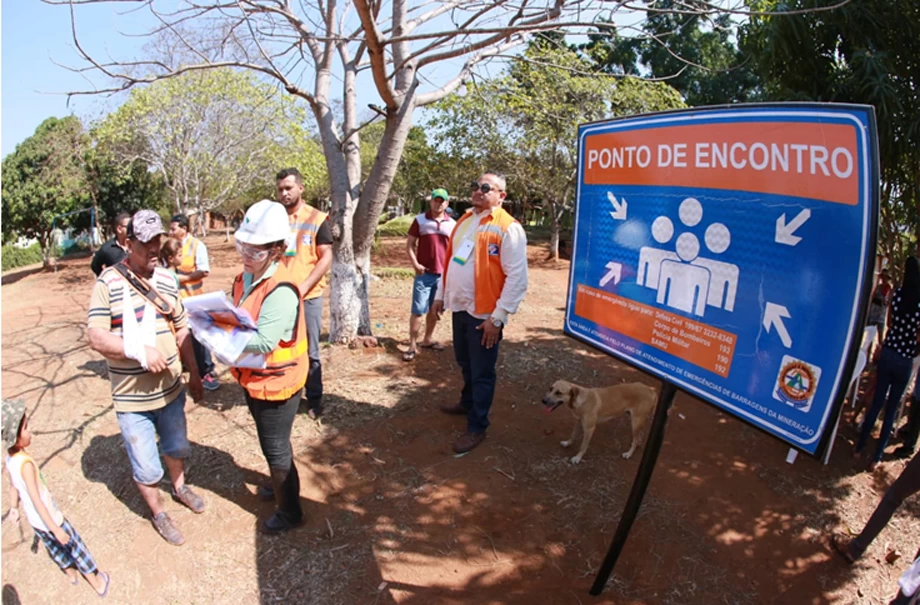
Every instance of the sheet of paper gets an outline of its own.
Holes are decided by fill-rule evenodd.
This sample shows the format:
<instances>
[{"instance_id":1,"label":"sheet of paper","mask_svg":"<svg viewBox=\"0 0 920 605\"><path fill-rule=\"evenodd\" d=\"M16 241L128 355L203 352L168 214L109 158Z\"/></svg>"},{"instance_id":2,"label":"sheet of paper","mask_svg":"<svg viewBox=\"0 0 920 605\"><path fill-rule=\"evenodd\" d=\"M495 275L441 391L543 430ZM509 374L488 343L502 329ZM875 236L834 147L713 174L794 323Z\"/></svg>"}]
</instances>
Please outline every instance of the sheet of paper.
<instances>
[{"instance_id":1,"label":"sheet of paper","mask_svg":"<svg viewBox=\"0 0 920 605\"><path fill-rule=\"evenodd\" d=\"M215 292L187 298L183 301L186 311L190 328L195 337L202 345L206 346L221 363L234 367L265 368L265 356L243 352L256 331L256 324L247 311L234 307L224 292Z\"/></svg>"}]
</instances>

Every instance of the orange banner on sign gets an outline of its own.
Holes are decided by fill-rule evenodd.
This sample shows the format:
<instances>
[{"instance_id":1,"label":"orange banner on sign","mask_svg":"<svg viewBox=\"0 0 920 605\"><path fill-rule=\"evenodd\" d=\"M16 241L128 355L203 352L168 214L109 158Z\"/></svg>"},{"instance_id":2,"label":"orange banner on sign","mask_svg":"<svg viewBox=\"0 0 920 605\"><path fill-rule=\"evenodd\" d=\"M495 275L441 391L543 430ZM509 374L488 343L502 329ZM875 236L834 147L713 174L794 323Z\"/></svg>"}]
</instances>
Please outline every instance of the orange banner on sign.
<instances>
[{"instance_id":1,"label":"orange banner on sign","mask_svg":"<svg viewBox=\"0 0 920 605\"><path fill-rule=\"evenodd\" d=\"M748 122L744 123L713 123L588 134L584 140L583 175L585 184L679 186L758 192L810 198L855 206L859 200L857 133L855 125L796 122Z\"/></svg>"},{"instance_id":2,"label":"orange banner on sign","mask_svg":"<svg viewBox=\"0 0 920 605\"><path fill-rule=\"evenodd\" d=\"M728 377L737 340L736 335L693 320L621 297L605 291L579 285L576 293L575 314L583 318L647 345L653 346L686 361L724 377Z\"/></svg>"}]
</instances>

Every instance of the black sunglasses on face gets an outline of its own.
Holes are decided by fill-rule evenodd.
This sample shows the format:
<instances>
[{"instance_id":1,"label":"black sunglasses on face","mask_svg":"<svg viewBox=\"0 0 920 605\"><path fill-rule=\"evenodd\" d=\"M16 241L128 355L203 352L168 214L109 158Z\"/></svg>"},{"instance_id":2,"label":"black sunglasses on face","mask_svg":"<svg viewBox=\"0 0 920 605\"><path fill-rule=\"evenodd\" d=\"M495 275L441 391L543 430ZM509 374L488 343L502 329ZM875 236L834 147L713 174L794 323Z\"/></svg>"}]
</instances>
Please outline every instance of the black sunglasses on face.
<instances>
[{"instance_id":1,"label":"black sunglasses on face","mask_svg":"<svg viewBox=\"0 0 920 605\"><path fill-rule=\"evenodd\" d=\"M480 185L477 181L473 181L471 185L474 192L477 190L484 194L487 194L494 189L489 183L484 183ZM495 191L501 191L500 189L494 188Z\"/></svg>"}]
</instances>

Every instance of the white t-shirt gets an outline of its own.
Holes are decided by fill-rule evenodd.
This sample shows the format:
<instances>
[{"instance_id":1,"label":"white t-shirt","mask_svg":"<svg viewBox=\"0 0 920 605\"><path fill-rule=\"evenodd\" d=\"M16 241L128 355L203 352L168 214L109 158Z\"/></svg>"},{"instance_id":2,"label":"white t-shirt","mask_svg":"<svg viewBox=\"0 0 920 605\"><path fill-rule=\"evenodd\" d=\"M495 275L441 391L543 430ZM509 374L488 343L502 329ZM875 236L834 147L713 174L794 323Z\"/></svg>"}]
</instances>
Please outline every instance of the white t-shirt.
<instances>
[{"instance_id":1,"label":"white t-shirt","mask_svg":"<svg viewBox=\"0 0 920 605\"><path fill-rule=\"evenodd\" d=\"M28 519L31 525L36 529L51 533L38 513L30 496L22 475L22 467L27 462L31 462L35 467L38 477L38 488L40 499L50 514L54 522L61 526L64 520L64 516L59 509L49 491L39 468L32 457L22 450L14 455L5 457L12 482L18 492Z\"/></svg>"}]
</instances>

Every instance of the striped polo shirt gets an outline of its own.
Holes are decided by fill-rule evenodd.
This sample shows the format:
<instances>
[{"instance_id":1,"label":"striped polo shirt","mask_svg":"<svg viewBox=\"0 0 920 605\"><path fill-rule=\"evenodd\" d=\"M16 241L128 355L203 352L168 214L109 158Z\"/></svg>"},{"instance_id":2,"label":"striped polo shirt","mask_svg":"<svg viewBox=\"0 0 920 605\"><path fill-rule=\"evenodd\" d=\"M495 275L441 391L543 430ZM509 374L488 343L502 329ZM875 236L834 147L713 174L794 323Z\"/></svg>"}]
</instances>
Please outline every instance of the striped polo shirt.
<instances>
[{"instance_id":1,"label":"striped polo shirt","mask_svg":"<svg viewBox=\"0 0 920 605\"><path fill-rule=\"evenodd\" d=\"M181 378L182 368L176 340L162 314L156 311L156 349L165 356L168 369L156 374L148 372L135 360L107 360L113 402L116 412L136 412L156 410L166 406L181 394L183 386ZM135 292L115 269L110 267L104 270L96 281L91 297L88 315L88 328L104 329L118 336L122 335L122 314L124 297L128 295L139 325L142 320L147 299ZM179 296L175 278L166 270L158 267L150 281L159 293L173 305L176 330L186 327L186 315Z\"/></svg>"}]
</instances>

